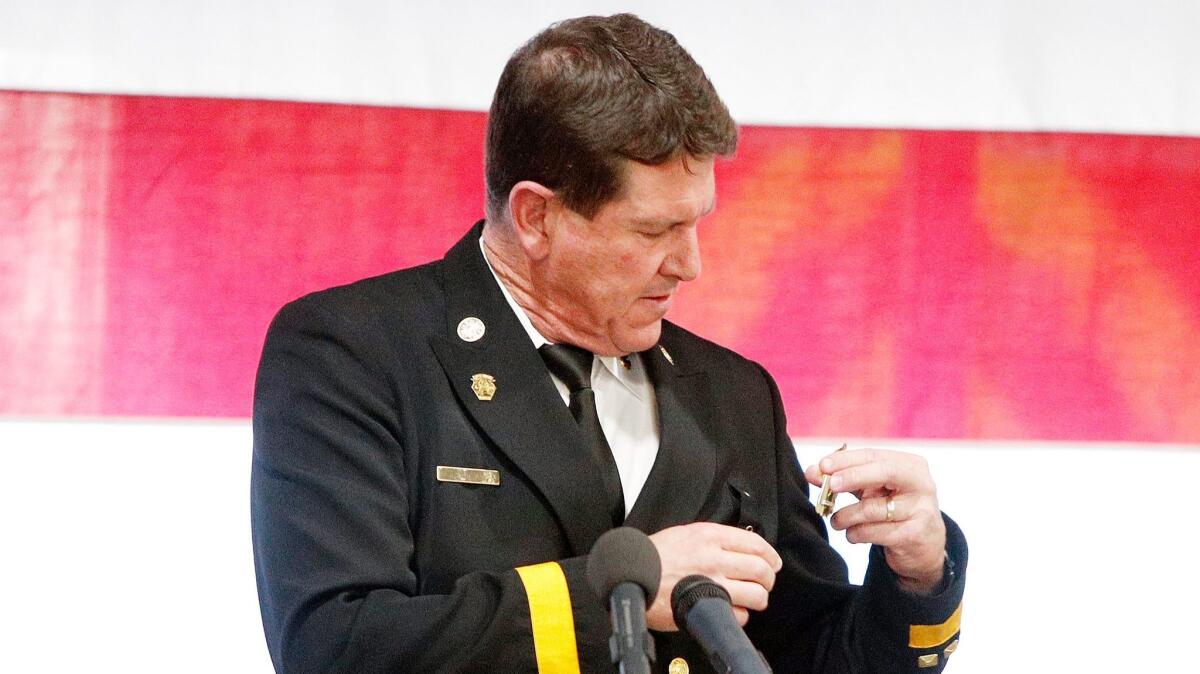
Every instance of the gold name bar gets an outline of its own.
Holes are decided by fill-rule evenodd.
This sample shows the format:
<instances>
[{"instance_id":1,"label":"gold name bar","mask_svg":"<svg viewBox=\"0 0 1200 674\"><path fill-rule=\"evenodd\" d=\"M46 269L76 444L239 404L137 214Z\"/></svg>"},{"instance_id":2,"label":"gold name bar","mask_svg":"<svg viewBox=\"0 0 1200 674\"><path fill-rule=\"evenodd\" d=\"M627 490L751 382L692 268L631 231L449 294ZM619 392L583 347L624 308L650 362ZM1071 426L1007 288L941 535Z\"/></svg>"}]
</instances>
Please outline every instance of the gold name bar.
<instances>
[{"instance_id":1,"label":"gold name bar","mask_svg":"<svg viewBox=\"0 0 1200 674\"><path fill-rule=\"evenodd\" d=\"M500 485L500 475L499 471L486 469L445 466L438 465L436 469L436 477L438 481L443 482L496 486Z\"/></svg>"}]
</instances>

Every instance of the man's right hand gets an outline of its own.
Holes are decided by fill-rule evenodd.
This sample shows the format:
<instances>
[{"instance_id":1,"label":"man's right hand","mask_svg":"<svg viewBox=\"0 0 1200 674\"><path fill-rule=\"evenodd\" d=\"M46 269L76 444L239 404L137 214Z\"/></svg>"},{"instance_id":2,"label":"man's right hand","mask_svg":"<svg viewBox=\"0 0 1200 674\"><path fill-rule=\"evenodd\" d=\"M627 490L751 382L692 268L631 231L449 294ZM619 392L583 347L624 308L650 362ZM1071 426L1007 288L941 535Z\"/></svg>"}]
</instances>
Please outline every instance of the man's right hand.
<instances>
[{"instance_id":1,"label":"man's right hand","mask_svg":"<svg viewBox=\"0 0 1200 674\"><path fill-rule=\"evenodd\" d=\"M647 610L647 623L650 628L659 631L675 631L679 629L673 618L670 602L672 592L680 579L693 574L705 575L725 588L730 594L737 622L744 626L749 618L749 610L762 610L767 607L768 595L774 584L776 573L782 568L782 560L773 547L757 534L735 527L712 523L701 522L672 527L658 532L649 537L656 547L662 563L662 575L658 593Z\"/></svg>"}]
</instances>

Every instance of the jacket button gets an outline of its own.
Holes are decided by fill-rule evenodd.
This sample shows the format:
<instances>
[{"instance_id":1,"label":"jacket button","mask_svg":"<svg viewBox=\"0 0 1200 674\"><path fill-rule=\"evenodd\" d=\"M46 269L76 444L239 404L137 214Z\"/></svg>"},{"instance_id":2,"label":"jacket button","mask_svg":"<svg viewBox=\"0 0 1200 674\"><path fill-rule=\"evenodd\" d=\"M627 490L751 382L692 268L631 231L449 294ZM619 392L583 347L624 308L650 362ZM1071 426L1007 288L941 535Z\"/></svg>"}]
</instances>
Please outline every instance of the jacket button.
<instances>
[{"instance_id":1,"label":"jacket button","mask_svg":"<svg viewBox=\"0 0 1200 674\"><path fill-rule=\"evenodd\" d=\"M682 658L676 657L670 663L668 669L668 674L689 674L690 669L686 660Z\"/></svg>"}]
</instances>

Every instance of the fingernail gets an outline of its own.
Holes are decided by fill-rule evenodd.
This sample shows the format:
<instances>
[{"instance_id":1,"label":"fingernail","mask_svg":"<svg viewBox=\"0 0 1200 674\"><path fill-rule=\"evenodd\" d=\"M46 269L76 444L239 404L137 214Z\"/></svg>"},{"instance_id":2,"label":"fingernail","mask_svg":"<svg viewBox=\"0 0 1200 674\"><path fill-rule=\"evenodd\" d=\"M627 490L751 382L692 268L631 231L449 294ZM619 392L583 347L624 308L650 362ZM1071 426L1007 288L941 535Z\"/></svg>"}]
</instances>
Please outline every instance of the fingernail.
<instances>
[{"instance_id":1,"label":"fingernail","mask_svg":"<svg viewBox=\"0 0 1200 674\"><path fill-rule=\"evenodd\" d=\"M820 466L822 471L827 473L831 471L832 467L832 462L830 458L825 458L820 461Z\"/></svg>"},{"instance_id":2,"label":"fingernail","mask_svg":"<svg viewBox=\"0 0 1200 674\"><path fill-rule=\"evenodd\" d=\"M833 476L830 481L830 487L835 490L840 490L843 484L843 478L840 476Z\"/></svg>"}]
</instances>

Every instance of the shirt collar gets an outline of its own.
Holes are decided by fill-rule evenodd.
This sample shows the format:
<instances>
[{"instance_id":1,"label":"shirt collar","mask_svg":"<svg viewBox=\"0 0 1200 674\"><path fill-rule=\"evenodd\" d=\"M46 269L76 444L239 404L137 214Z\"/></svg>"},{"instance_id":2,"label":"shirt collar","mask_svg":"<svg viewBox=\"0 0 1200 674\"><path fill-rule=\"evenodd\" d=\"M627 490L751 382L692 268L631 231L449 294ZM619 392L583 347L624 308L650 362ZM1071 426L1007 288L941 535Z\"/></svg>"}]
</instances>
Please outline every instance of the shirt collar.
<instances>
[{"instance_id":1,"label":"shirt collar","mask_svg":"<svg viewBox=\"0 0 1200 674\"><path fill-rule=\"evenodd\" d=\"M551 342L540 333L532 323L527 313L515 300L507 287L497 275L489 260L482 235L479 240L480 250L486 264L510 308L514 313L536 349ZM635 384L636 377L642 376L640 359L633 354L623 357L630 365L629 369L625 367L621 357L611 356L597 356L596 360L634 395L641 398L638 388Z\"/></svg>"}]
</instances>

